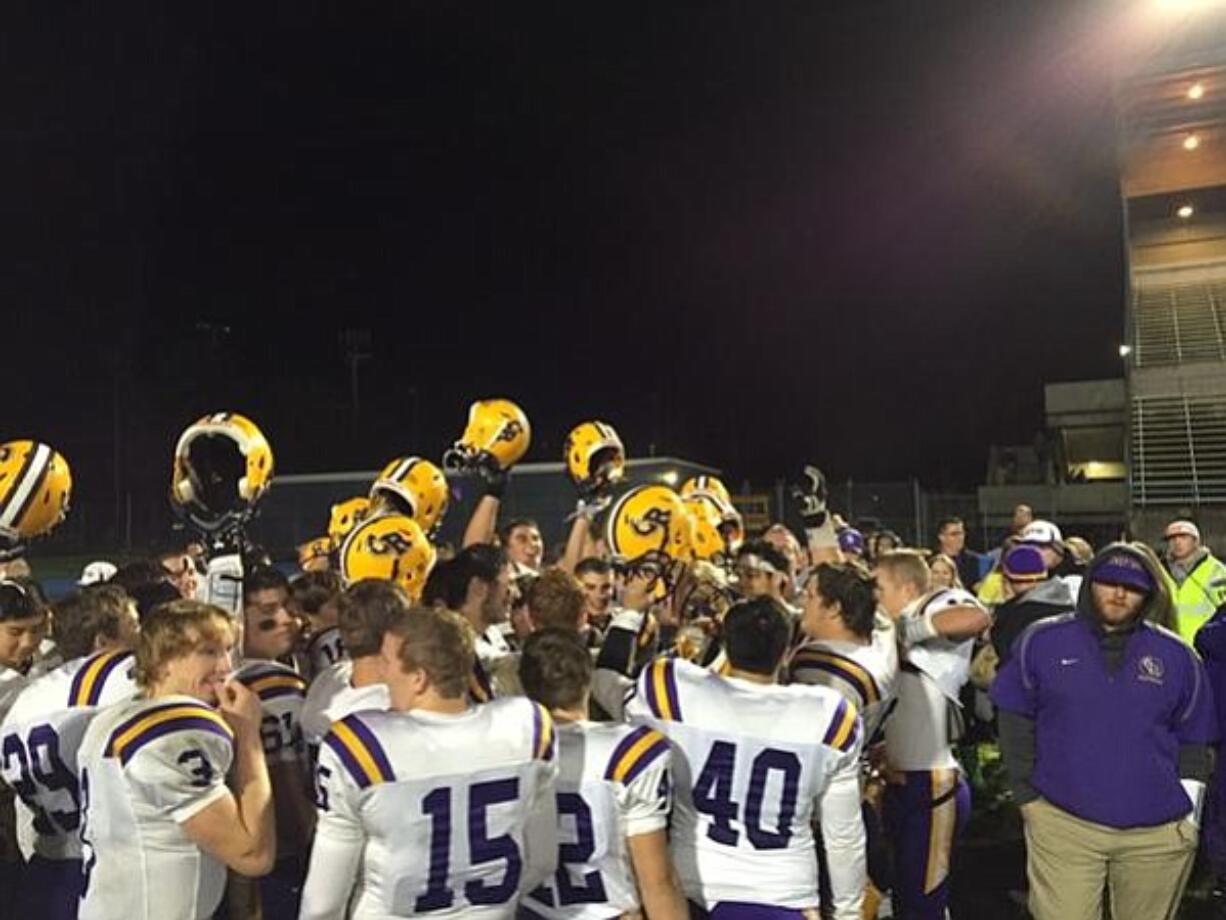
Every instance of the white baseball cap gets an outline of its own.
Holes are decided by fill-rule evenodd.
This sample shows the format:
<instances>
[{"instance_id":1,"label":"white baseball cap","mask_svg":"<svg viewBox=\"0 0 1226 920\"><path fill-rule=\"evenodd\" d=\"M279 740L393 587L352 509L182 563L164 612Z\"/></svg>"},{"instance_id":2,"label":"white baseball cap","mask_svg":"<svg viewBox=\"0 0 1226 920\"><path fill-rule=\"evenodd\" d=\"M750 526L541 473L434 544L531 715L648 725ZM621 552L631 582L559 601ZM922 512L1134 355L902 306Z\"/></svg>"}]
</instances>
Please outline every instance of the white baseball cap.
<instances>
[{"instance_id":1,"label":"white baseball cap","mask_svg":"<svg viewBox=\"0 0 1226 920\"><path fill-rule=\"evenodd\" d=\"M1060 546L1063 542L1061 530L1053 523L1045 520L1034 520L1023 528L1018 539L1019 543L1038 545L1049 545Z\"/></svg>"},{"instance_id":2,"label":"white baseball cap","mask_svg":"<svg viewBox=\"0 0 1226 920\"><path fill-rule=\"evenodd\" d=\"M1186 520L1177 520L1170 523L1166 528L1164 535L1164 539L1169 539L1175 536L1190 536L1194 538L1199 542L1201 538L1200 532L1197 526L1193 522Z\"/></svg>"},{"instance_id":3,"label":"white baseball cap","mask_svg":"<svg viewBox=\"0 0 1226 920\"><path fill-rule=\"evenodd\" d=\"M109 581L117 572L117 567L112 563L102 560L96 560L86 565L77 581L78 587L84 587Z\"/></svg>"}]
</instances>

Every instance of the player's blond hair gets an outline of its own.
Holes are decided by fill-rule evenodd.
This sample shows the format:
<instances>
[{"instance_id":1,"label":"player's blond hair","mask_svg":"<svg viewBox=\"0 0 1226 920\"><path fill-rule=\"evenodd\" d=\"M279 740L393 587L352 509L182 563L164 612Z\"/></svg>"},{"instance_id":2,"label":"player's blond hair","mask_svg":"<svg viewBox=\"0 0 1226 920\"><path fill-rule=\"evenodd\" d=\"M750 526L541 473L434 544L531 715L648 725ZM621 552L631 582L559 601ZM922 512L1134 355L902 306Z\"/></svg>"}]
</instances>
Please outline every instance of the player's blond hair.
<instances>
[{"instance_id":1,"label":"player's blond hair","mask_svg":"<svg viewBox=\"0 0 1226 920\"><path fill-rule=\"evenodd\" d=\"M930 585L930 570L922 555L914 550L902 549L885 553L876 561L875 570L887 572L897 582L909 583L920 593L926 592Z\"/></svg>"},{"instance_id":2,"label":"player's blond hair","mask_svg":"<svg viewBox=\"0 0 1226 920\"><path fill-rule=\"evenodd\" d=\"M189 599L181 599L157 606L143 617L135 657L135 678L138 685L146 689L158 680L164 667L169 661L189 654L203 643L214 642L229 645L234 639L234 629L230 619L224 610L217 606Z\"/></svg>"},{"instance_id":3,"label":"player's blond hair","mask_svg":"<svg viewBox=\"0 0 1226 920\"><path fill-rule=\"evenodd\" d=\"M392 625L389 631L403 640L399 655L402 670L406 673L419 670L424 671L440 696L450 699L461 697L466 691L474 668L475 656L473 632L467 621L457 613L439 608L416 606Z\"/></svg>"}]
</instances>

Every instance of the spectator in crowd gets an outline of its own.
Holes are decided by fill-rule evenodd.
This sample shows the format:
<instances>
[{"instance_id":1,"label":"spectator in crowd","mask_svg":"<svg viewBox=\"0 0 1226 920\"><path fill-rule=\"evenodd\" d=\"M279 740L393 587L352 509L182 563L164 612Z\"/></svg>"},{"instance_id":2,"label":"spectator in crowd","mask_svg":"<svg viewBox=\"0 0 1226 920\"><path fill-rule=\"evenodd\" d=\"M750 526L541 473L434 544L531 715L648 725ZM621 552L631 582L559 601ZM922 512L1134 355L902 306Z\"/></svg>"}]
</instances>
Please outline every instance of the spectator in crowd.
<instances>
[{"instance_id":1,"label":"spectator in crowd","mask_svg":"<svg viewBox=\"0 0 1226 920\"><path fill-rule=\"evenodd\" d=\"M77 581L77 587L84 587L109 581L119 569L113 563L103 560L97 560L89 563L84 567Z\"/></svg>"},{"instance_id":2,"label":"spectator in crowd","mask_svg":"<svg viewBox=\"0 0 1226 920\"><path fill-rule=\"evenodd\" d=\"M991 633L992 644L1001 666L1010 658L1012 646L1019 635L1033 623L1044 618L1070 612L1074 607L1074 600L1063 580L1051 576L1039 547L1028 544L1016 544L1005 552L1001 565L1009 599L997 607Z\"/></svg>"},{"instance_id":3,"label":"spectator in crowd","mask_svg":"<svg viewBox=\"0 0 1226 920\"><path fill-rule=\"evenodd\" d=\"M1158 608L1172 603L1155 557L1139 544L1115 543L1106 548L1093 560L1075 615L1041 620L1022 634L993 685L991 695L998 708L1001 743L1011 788L1025 820L1031 912L1037 920L1098 920L1103 914L1104 891L1109 891L1114 920L1174 918L1195 856L1203 790L1211 769L1209 747L1219 734L1204 668L1187 644L1146 621L1166 618Z\"/></svg>"},{"instance_id":4,"label":"spectator in crowd","mask_svg":"<svg viewBox=\"0 0 1226 920\"><path fill-rule=\"evenodd\" d=\"M967 589L972 590L978 585L983 575L983 560L981 556L966 547L966 529L963 520L958 517L948 517L939 521L937 529L937 551L953 559L958 569L960 580Z\"/></svg>"},{"instance_id":5,"label":"spectator in crowd","mask_svg":"<svg viewBox=\"0 0 1226 920\"><path fill-rule=\"evenodd\" d=\"M1049 573L1063 580L1073 598L1077 597L1081 589L1082 576L1076 573L1059 527L1052 522L1040 519L1033 521L1022 530L1017 539L1018 543L1030 545L1039 549Z\"/></svg>"},{"instance_id":6,"label":"spectator in crowd","mask_svg":"<svg viewBox=\"0 0 1226 920\"><path fill-rule=\"evenodd\" d=\"M1175 520L1168 525L1164 533L1165 547L1164 562L1174 600L1175 629L1185 641L1192 642L1197 632L1226 600L1226 566L1202 544L1200 531L1196 524L1188 520Z\"/></svg>"},{"instance_id":7,"label":"spectator in crowd","mask_svg":"<svg viewBox=\"0 0 1226 920\"><path fill-rule=\"evenodd\" d=\"M931 584L933 588L963 588L964 586L959 576L957 565L953 559L942 553L937 553L929 559L929 566L931 573Z\"/></svg>"}]
</instances>

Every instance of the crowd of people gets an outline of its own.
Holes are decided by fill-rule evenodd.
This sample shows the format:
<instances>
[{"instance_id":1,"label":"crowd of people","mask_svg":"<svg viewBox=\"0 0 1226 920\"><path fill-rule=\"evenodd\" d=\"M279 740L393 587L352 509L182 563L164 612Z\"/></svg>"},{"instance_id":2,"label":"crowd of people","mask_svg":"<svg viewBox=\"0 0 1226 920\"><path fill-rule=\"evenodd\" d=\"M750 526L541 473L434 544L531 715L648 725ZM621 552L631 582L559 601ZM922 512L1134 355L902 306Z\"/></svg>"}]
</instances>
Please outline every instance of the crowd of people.
<instances>
[{"instance_id":1,"label":"crowd of people","mask_svg":"<svg viewBox=\"0 0 1226 920\"><path fill-rule=\"evenodd\" d=\"M1172 521L1159 553L1136 541L1094 548L1020 505L1004 543L987 555L969 551L961 519L940 521L932 548L908 547L891 531L859 532L830 508L822 472L806 465L788 490L802 529L776 524L753 536L718 478L698 476L680 486L625 482L625 450L612 426L593 420L572 430L564 457L578 496L564 547L549 553L535 521L499 517L532 430L521 408L506 400L480 400L442 465L410 456L389 462L366 495L333 505L326 536L304 537L295 566L277 565L246 539L246 527L273 478L273 453L255 423L231 412L205 416L186 430L175 448L170 501L188 529L144 560L87 565L75 591L49 602L22 553L27 542L48 536L67 511L72 483L67 461L50 446L25 440L0 449L0 918L119 920L448 917L598 920L602 918L946 918L960 837L971 810L965 740L979 732L997 738L1025 831L1030 913L1039 920L1174 918L1201 842L1212 871L1226 879L1226 778L1213 768L1226 684L1226 567L1209 553L1193 520ZM483 492L456 547L438 541L453 471L479 477Z\"/></svg>"}]
</instances>

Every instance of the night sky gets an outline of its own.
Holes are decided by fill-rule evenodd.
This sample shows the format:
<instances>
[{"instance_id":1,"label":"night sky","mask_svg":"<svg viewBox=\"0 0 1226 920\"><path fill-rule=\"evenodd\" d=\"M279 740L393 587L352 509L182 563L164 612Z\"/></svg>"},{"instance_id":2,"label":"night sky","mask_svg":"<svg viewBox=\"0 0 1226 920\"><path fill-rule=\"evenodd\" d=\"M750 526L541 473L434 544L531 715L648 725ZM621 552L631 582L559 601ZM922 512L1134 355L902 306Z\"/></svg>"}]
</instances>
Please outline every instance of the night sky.
<instances>
[{"instance_id":1,"label":"night sky","mask_svg":"<svg viewBox=\"0 0 1226 920\"><path fill-rule=\"evenodd\" d=\"M632 454L673 454L723 467L730 482L766 483L808 458L856 479L919 476L927 485L971 488L982 479L990 442L1029 443L1042 423L1042 382L1118 375L1124 281L1110 83L1090 18L1069 22L1067 2L1001 2L483 3L243 4L240 16L203 4L94 5L68 11L39 3L10 16L1 39L7 75L0 93L0 226L8 388L0 407L0 434L48 439L69 457L77 477L77 502L111 502L118 458L121 488L141 496L164 493L174 436L199 413L229 408L253 416L271 440L282 473L374 467L402 452L440 457L475 397L505 395L521 401L535 425L532 459L556 459L569 426L593 415L616 425ZM371 358L361 366L356 426L340 336L345 327L371 331Z\"/></svg>"}]
</instances>

